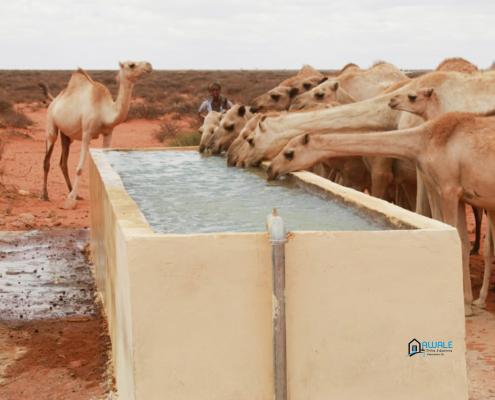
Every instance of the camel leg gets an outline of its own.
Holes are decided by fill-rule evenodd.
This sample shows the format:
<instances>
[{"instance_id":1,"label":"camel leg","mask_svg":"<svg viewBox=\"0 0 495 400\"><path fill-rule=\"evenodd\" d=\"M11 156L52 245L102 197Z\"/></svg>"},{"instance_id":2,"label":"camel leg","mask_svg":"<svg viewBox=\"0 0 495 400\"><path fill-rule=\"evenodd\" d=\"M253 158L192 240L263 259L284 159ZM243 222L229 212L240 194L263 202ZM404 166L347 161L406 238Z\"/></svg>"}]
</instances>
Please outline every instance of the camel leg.
<instances>
[{"instance_id":1,"label":"camel leg","mask_svg":"<svg viewBox=\"0 0 495 400\"><path fill-rule=\"evenodd\" d=\"M481 226L483 213L483 209L476 207L472 206L472 209L475 220L475 240L471 249L470 255L475 255L479 254L480 243L481 233Z\"/></svg>"},{"instance_id":2,"label":"camel leg","mask_svg":"<svg viewBox=\"0 0 495 400\"><path fill-rule=\"evenodd\" d=\"M471 306L473 299L470 275L469 262L469 244L466 220L465 204L458 199L457 193L453 190L449 190L441 193L441 205L444 222L457 228L461 242L463 279L463 286L465 309L465 315L467 316L472 315L472 311Z\"/></svg>"},{"instance_id":3,"label":"camel leg","mask_svg":"<svg viewBox=\"0 0 495 400\"><path fill-rule=\"evenodd\" d=\"M416 199L416 213L429 217L432 217L432 210L431 210L427 192L427 187L426 189L425 183L418 169L416 169L417 184Z\"/></svg>"},{"instance_id":4,"label":"camel leg","mask_svg":"<svg viewBox=\"0 0 495 400\"><path fill-rule=\"evenodd\" d=\"M60 161L60 167L61 169L67 185L69 192L72 190L72 187L70 179L68 172L68 166L67 166L71 142L70 138L69 138L61 132L61 141L62 149Z\"/></svg>"},{"instance_id":5,"label":"camel leg","mask_svg":"<svg viewBox=\"0 0 495 400\"><path fill-rule=\"evenodd\" d=\"M472 303L481 308L486 308L486 299L488 294L490 282L491 272L495 246L494 241L493 229L495 228L495 212L488 212L488 221L489 219L488 229L486 233L484 244L484 271L482 287L481 288L479 298Z\"/></svg>"},{"instance_id":6,"label":"camel leg","mask_svg":"<svg viewBox=\"0 0 495 400\"><path fill-rule=\"evenodd\" d=\"M111 145L112 137L112 133L110 133L103 136L103 148L109 148Z\"/></svg>"},{"instance_id":7,"label":"camel leg","mask_svg":"<svg viewBox=\"0 0 495 400\"><path fill-rule=\"evenodd\" d=\"M46 151L43 165L44 169L44 178L43 189L41 198L46 201L50 200L49 199L47 189L47 183L48 175L50 167L50 160L53 150L58 134L58 129L49 118L47 122L47 128Z\"/></svg>"},{"instance_id":8,"label":"camel leg","mask_svg":"<svg viewBox=\"0 0 495 400\"><path fill-rule=\"evenodd\" d=\"M394 159L377 157L378 158L372 158L371 165L371 195L383 199L386 197L387 190L390 184L393 180L392 165Z\"/></svg>"},{"instance_id":9,"label":"camel leg","mask_svg":"<svg viewBox=\"0 0 495 400\"><path fill-rule=\"evenodd\" d=\"M401 207L406 208L410 210L415 210L416 195L416 191L414 186L410 184L404 183L400 185L402 192L404 196L404 204L401 204Z\"/></svg>"},{"instance_id":10,"label":"camel leg","mask_svg":"<svg viewBox=\"0 0 495 400\"><path fill-rule=\"evenodd\" d=\"M465 311L466 316L472 315L472 310L471 305L473 301L473 298L471 282L469 260L469 249L470 245L468 237L468 233L466 219L466 214L465 205L463 202L459 202L458 207L458 215L457 228L461 239L462 251L463 280Z\"/></svg>"},{"instance_id":11,"label":"camel leg","mask_svg":"<svg viewBox=\"0 0 495 400\"><path fill-rule=\"evenodd\" d=\"M88 132L84 132L82 138L82 143L81 148L80 159L76 169L76 175L73 187L66 200L64 204L63 208L68 209L74 209L76 205L77 195L78 190L80 182L80 178L82 174L86 158L88 153L91 136Z\"/></svg>"}]
</instances>

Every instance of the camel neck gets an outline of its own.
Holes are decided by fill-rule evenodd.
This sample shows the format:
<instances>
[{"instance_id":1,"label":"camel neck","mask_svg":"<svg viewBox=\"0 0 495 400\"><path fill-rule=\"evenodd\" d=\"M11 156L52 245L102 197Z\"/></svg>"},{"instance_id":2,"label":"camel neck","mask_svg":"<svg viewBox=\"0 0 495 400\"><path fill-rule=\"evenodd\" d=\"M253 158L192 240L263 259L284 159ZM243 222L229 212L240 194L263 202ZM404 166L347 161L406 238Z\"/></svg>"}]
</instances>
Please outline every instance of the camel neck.
<instances>
[{"instance_id":1,"label":"camel neck","mask_svg":"<svg viewBox=\"0 0 495 400\"><path fill-rule=\"evenodd\" d=\"M413 128L395 131L362 133L315 135L311 136L310 144L312 149L326 153L327 157L346 156L371 156L394 157L415 160L420 152L422 147L424 127Z\"/></svg>"},{"instance_id":2,"label":"camel neck","mask_svg":"<svg viewBox=\"0 0 495 400\"><path fill-rule=\"evenodd\" d=\"M128 80L122 79L120 81L119 90L117 98L115 102L115 117L111 124L114 125L118 124L124 121L127 116L129 110L132 92L134 84Z\"/></svg>"},{"instance_id":3,"label":"camel neck","mask_svg":"<svg viewBox=\"0 0 495 400\"><path fill-rule=\"evenodd\" d=\"M425 111L424 115L423 116L426 121L433 119L441 115L442 113L442 109L439 103L438 99L435 99L429 106Z\"/></svg>"},{"instance_id":4,"label":"camel neck","mask_svg":"<svg viewBox=\"0 0 495 400\"><path fill-rule=\"evenodd\" d=\"M325 133L352 131L379 131L396 129L398 124L399 112L392 109L387 105L393 95L387 94L375 98L341 106L322 110L299 113L290 113L282 115L278 117L268 118L265 122L266 128L274 132L280 132L280 136L290 138L309 131Z\"/></svg>"}]
</instances>

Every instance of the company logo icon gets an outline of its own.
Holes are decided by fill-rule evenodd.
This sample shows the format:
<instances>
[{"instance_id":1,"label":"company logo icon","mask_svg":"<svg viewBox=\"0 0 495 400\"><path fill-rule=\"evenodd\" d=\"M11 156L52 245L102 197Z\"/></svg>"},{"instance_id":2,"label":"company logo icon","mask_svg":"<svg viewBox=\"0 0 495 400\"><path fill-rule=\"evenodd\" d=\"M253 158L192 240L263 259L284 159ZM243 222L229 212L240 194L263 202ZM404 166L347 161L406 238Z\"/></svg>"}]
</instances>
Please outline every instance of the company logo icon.
<instances>
[{"instance_id":1,"label":"company logo icon","mask_svg":"<svg viewBox=\"0 0 495 400\"><path fill-rule=\"evenodd\" d=\"M409 357L411 357L417 354L422 353L424 352L424 348L423 350L421 343L416 339L412 339L408 344L408 353Z\"/></svg>"}]
</instances>

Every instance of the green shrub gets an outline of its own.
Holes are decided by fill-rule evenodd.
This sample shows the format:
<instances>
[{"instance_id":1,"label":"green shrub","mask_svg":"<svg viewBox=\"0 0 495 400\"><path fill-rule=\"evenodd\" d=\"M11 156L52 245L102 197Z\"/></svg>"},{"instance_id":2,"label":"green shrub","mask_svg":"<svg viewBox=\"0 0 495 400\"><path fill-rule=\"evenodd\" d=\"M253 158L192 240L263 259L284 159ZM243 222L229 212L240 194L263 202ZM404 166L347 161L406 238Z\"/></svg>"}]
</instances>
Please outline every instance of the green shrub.
<instances>
[{"instance_id":1,"label":"green shrub","mask_svg":"<svg viewBox=\"0 0 495 400\"><path fill-rule=\"evenodd\" d=\"M201 136L199 132L195 131L196 132L183 133L177 136L177 137L168 145L172 147L193 146L197 146L199 145Z\"/></svg>"}]
</instances>

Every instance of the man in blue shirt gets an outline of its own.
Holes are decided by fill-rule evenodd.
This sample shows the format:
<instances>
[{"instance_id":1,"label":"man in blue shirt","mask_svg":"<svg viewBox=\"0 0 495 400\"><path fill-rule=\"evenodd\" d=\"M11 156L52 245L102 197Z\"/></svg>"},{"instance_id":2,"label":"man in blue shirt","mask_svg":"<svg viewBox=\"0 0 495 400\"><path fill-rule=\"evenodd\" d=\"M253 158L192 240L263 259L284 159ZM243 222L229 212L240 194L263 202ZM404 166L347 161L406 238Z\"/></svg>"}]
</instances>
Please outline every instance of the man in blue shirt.
<instances>
[{"instance_id":1,"label":"man in blue shirt","mask_svg":"<svg viewBox=\"0 0 495 400\"><path fill-rule=\"evenodd\" d=\"M218 82L214 82L209 85L208 90L210 95L207 99L203 101L198 110L198 114L202 120L209 112L214 111L222 112L227 110L232 107L232 103L225 97L220 95L221 90L221 86Z\"/></svg>"}]
</instances>

